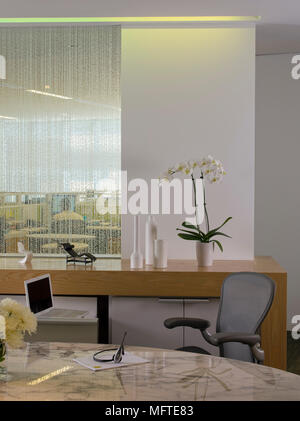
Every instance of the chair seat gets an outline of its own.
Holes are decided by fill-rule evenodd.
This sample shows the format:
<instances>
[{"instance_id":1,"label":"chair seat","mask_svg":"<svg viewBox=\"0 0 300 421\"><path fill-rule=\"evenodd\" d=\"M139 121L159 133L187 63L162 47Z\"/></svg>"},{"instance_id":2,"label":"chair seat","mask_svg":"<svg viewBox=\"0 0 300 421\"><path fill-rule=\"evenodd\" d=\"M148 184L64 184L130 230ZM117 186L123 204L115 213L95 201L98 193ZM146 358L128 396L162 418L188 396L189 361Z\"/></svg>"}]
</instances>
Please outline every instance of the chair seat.
<instances>
[{"instance_id":1,"label":"chair seat","mask_svg":"<svg viewBox=\"0 0 300 421\"><path fill-rule=\"evenodd\" d=\"M184 347L178 348L175 350L187 352L198 353L208 355L212 355L209 352L199 347L195 346L188 346Z\"/></svg>"}]
</instances>

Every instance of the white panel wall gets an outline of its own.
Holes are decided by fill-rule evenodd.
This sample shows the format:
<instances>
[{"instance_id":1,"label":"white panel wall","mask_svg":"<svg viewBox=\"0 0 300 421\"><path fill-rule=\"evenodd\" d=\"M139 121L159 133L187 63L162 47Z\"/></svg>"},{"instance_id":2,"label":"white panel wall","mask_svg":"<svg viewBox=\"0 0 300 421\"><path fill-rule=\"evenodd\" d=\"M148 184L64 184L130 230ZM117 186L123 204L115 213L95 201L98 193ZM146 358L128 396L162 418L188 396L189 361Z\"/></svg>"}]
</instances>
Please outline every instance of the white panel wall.
<instances>
[{"instance_id":1,"label":"white panel wall","mask_svg":"<svg viewBox=\"0 0 300 421\"><path fill-rule=\"evenodd\" d=\"M255 28L211 28L157 29L133 28L122 30L122 169L128 171L128 179L139 177L149 180L157 177L171 165L182 160L195 159L210 154L223 161L228 174L221 185L208 186L207 193L208 208L212 224L216 226L229 216L234 218L224 230L234 238L223 241L224 253L216 253L216 258L235 259L252 259L254 248L254 96ZM195 259L194 242L188 242L177 238L175 229L184 220L181 215L170 216L164 215L159 218L159 236L169 240L169 257ZM123 216L122 227L122 257L129 257L132 247L132 216Z\"/></svg>"},{"instance_id":2,"label":"white panel wall","mask_svg":"<svg viewBox=\"0 0 300 421\"><path fill-rule=\"evenodd\" d=\"M67 16L77 17L88 16L110 16L190 16L195 15L212 16L223 15L227 16L234 15L257 15L261 14L266 15L265 11L266 6L257 0L249 0L245 3L238 0L211 0L207 2L196 0L150 0L84 0L74 0L70 1L53 0L50 2L38 0L10 0L9 2L1 0L1 17L35 17L54 16L58 17ZM280 2L283 0L272 0L272 3ZM272 11L276 15L276 6ZM264 5L264 9L260 8ZM257 3L259 3L259 9Z\"/></svg>"},{"instance_id":3,"label":"white panel wall","mask_svg":"<svg viewBox=\"0 0 300 421\"><path fill-rule=\"evenodd\" d=\"M292 79L291 72L292 66L291 62L292 54L257 56L256 73L257 77L256 96L256 154L255 217L255 253L262 255L271 255L288 271L288 327L291 328L291 319L293 315L300 314L300 275L299 260L300 228L299 158L300 154L299 125L300 81Z\"/></svg>"}]
</instances>

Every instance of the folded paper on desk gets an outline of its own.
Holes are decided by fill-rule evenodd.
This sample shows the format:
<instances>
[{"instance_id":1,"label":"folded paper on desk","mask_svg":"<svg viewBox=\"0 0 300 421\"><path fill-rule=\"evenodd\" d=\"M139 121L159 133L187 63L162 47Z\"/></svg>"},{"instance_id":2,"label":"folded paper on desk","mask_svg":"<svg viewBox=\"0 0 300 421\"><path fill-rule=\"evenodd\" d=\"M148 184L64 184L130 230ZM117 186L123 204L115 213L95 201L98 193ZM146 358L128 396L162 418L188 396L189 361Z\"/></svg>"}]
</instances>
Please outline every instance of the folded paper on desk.
<instances>
[{"instance_id":1,"label":"folded paper on desk","mask_svg":"<svg viewBox=\"0 0 300 421\"><path fill-rule=\"evenodd\" d=\"M119 368L127 366L141 364L149 362L150 361L130 353L125 352L125 354L124 354L121 362L116 364L117 363L111 362L104 362L100 363L93 360L93 355L90 355L86 357L82 357L73 359L73 361L74 361L85 367L90 369L91 370L96 371L114 368Z\"/></svg>"}]
</instances>

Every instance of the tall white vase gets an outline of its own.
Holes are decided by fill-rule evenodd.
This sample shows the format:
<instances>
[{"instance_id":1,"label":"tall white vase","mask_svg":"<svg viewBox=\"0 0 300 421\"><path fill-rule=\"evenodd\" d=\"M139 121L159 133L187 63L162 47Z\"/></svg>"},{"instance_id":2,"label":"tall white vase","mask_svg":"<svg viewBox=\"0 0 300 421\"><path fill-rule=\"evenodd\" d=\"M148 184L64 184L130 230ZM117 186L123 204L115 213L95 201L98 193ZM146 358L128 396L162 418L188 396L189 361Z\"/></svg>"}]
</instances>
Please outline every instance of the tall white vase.
<instances>
[{"instance_id":1,"label":"tall white vase","mask_svg":"<svg viewBox=\"0 0 300 421\"><path fill-rule=\"evenodd\" d=\"M146 222L145 229L145 264L148 265L153 265L154 240L158 239L157 238L157 225L154 216L149 215Z\"/></svg>"},{"instance_id":2,"label":"tall white vase","mask_svg":"<svg viewBox=\"0 0 300 421\"><path fill-rule=\"evenodd\" d=\"M213 248L212 243L202 243L198 240L196 243L196 252L198 264L198 266L211 266L213 263Z\"/></svg>"},{"instance_id":3,"label":"tall white vase","mask_svg":"<svg viewBox=\"0 0 300 421\"><path fill-rule=\"evenodd\" d=\"M140 222L139 215L134 215L134 246L133 251L130 258L130 264L131 268L143 268L143 254L141 253L140 246Z\"/></svg>"}]
</instances>

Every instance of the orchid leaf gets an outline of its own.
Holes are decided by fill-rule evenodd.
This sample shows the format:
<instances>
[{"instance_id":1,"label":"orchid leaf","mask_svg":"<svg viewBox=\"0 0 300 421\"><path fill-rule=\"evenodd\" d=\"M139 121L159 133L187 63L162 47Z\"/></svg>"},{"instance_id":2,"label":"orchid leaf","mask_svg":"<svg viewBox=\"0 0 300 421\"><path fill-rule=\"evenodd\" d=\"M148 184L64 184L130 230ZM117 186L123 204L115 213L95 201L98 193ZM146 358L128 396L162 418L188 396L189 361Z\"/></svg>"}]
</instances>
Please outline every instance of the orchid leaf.
<instances>
[{"instance_id":1,"label":"orchid leaf","mask_svg":"<svg viewBox=\"0 0 300 421\"><path fill-rule=\"evenodd\" d=\"M193 229L195 230L203 235L205 235L204 232L201 231L200 228L199 228L195 225L191 224L187 222L183 222L182 225L182 226L186 228Z\"/></svg>"},{"instance_id":2,"label":"orchid leaf","mask_svg":"<svg viewBox=\"0 0 300 421\"><path fill-rule=\"evenodd\" d=\"M228 217L223 223L224 224L222 224L218 227L210 231L207 234L213 233L219 231L219 229L225 225L228 221L232 219L232 217Z\"/></svg>"},{"instance_id":3,"label":"orchid leaf","mask_svg":"<svg viewBox=\"0 0 300 421\"><path fill-rule=\"evenodd\" d=\"M223 248L221 243L217 240L213 240L210 242L216 243L220 249L221 251L222 252L223 252Z\"/></svg>"},{"instance_id":4,"label":"orchid leaf","mask_svg":"<svg viewBox=\"0 0 300 421\"><path fill-rule=\"evenodd\" d=\"M198 230L198 227L194 225L187 222L183 222L182 225L182 226L186 228L190 228L193 229Z\"/></svg>"},{"instance_id":5,"label":"orchid leaf","mask_svg":"<svg viewBox=\"0 0 300 421\"><path fill-rule=\"evenodd\" d=\"M189 234L190 234L194 236L196 236L200 239L204 238L203 237L199 232L190 231L188 230L184 230L180 228L175 229Z\"/></svg>"},{"instance_id":6,"label":"orchid leaf","mask_svg":"<svg viewBox=\"0 0 300 421\"><path fill-rule=\"evenodd\" d=\"M199 233L198 231L194 232L196 231L187 230L180 228L176 228L176 230L177 230L189 233L196 235L200 234Z\"/></svg>"},{"instance_id":7,"label":"orchid leaf","mask_svg":"<svg viewBox=\"0 0 300 421\"><path fill-rule=\"evenodd\" d=\"M232 237L224 233L218 231L216 232L211 232L211 231L205 235L205 239L209 239L213 237L218 235L227 237L228 238L232 238Z\"/></svg>"},{"instance_id":8,"label":"orchid leaf","mask_svg":"<svg viewBox=\"0 0 300 421\"><path fill-rule=\"evenodd\" d=\"M180 233L179 232L178 236L183 239L188 240L200 241L200 237L198 236L188 234Z\"/></svg>"}]
</instances>

